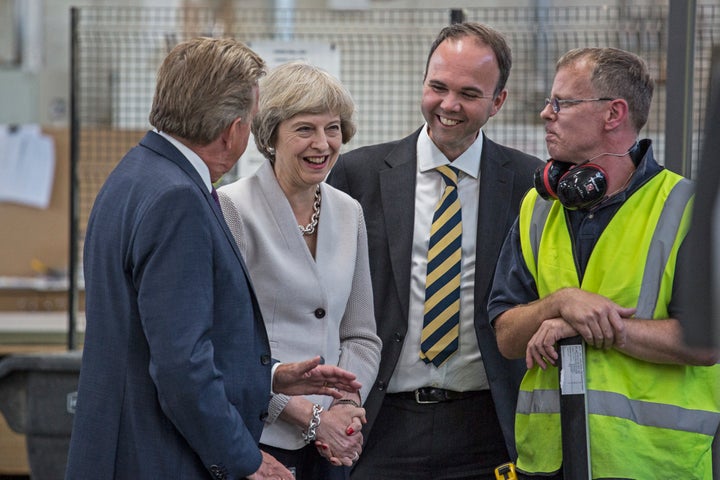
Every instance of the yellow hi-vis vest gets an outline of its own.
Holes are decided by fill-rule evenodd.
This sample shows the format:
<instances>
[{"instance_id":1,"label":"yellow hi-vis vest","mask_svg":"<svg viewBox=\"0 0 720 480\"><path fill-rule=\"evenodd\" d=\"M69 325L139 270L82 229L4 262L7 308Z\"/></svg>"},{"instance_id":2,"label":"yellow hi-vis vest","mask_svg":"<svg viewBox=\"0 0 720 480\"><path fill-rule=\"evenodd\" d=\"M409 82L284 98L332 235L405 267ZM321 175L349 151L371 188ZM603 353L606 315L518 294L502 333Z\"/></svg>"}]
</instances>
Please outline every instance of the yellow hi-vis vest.
<instances>
[{"instance_id":1,"label":"yellow hi-vis vest","mask_svg":"<svg viewBox=\"0 0 720 480\"><path fill-rule=\"evenodd\" d=\"M586 379L592 478L673 479L712 479L711 442L720 422L720 365L705 367L655 364L635 359L613 349L604 350L588 347L586 355ZM659 319L668 317L667 307L671 298L677 253L689 226L692 198L692 183L664 169L628 198L616 213L598 240L589 259L583 281L579 281L563 207L559 202L542 200L533 188L523 200L519 219L521 247L525 263L535 280L540 299L564 287L576 287L605 296L623 307L637 307L636 318ZM551 473L561 469L562 456L558 370L551 366L545 370L535 367L527 372L521 385L516 415L517 468L524 473Z\"/></svg>"}]
</instances>

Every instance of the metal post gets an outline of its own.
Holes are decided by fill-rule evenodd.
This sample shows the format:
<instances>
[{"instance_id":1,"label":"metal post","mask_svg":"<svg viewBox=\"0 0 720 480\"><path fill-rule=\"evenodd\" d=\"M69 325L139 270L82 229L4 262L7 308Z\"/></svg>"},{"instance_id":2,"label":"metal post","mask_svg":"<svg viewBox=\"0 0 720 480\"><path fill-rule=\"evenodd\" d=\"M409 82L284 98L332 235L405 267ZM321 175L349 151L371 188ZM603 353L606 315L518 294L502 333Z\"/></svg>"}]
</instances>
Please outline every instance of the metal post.
<instances>
[{"instance_id":1,"label":"metal post","mask_svg":"<svg viewBox=\"0 0 720 480\"><path fill-rule=\"evenodd\" d=\"M74 350L76 346L75 334L76 328L76 318L78 307L77 269L78 257L77 253L78 235L77 168L79 125L75 90L77 78L76 72L77 58L77 28L79 20L79 10L76 6L71 11L70 85L70 169L69 242L68 275L69 279L68 288L68 333L67 342L68 350Z\"/></svg>"},{"instance_id":2,"label":"metal post","mask_svg":"<svg viewBox=\"0 0 720 480\"><path fill-rule=\"evenodd\" d=\"M548 41L548 31L550 4L550 0L536 0L533 8L537 31L534 33L535 43L533 59L533 64L535 83L533 91L538 93L538 104L542 106L542 99L548 95L553 82L554 61L550 57ZM537 118L537 113L533 112L534 118Z\"/></svg>"},{"instance_id":3,"label":"metal post","mask_svg":"<svg viewBox=\"0 0 720 480\"><path fill-rule=\"evenodd\" d=\"M560 383L560 406L563 470L563 479L568 480L592 480L591 470L590 446L587 413L585 344L581 336L568 338L558 341L560 351L558 372Z\"/></svg>"},{"instance_id":4,"label":"metal post","mask_svg":"<svg viewBox=\"0 0 720 480\"><path fill-rule=\"evenodd\" d=\"M450 23L453 24L461 23L465 21L465 14L464 10L460 9L452 9L450 13Z\"/></svg>"},{"instance_id":5,"label":"metal post","mask_svg":"<svg viewBox=\"0 0 720 480\"><path fill-rule=\"evenodd\" d=\"M295 0L275 0L274 5L275 27L275 40L292 41L294 37L295 4Z\"/></svg>"},{"instance_id":6,"label":"metal post","mask_svg":"<svg viewBox=\"0 0 720 480\"><path fill-rule=\"evenodd\" d=\"M691 160L693 125L693 80L694 46L696 0L670 0L666 75L667 79L667 86L665 126L665 154L664 165L669 169L687 177L691 176L692 165Z\"/></svg>"}]
</instances>

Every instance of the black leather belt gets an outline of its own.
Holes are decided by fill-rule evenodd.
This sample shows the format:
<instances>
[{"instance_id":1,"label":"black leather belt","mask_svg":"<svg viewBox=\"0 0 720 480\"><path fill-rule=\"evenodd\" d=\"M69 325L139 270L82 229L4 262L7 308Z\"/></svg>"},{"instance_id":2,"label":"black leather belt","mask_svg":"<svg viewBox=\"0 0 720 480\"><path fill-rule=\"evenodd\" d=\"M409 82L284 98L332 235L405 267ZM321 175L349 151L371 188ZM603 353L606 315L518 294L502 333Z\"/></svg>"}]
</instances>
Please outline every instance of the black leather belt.
<instances>
[{"instance_id":1,"label":"black leather belt","mask_svg":"<svg viewBox=\"0 0 720 480\"><path fill-rule=\"evenodd\" d=\"M463 399L480 394L483 391L470 391L460 392L432 387L423 387L413 391L388 394L389 395L400 398L412 399L419 404L431 404Z\"/></svg>"}]
</instances>

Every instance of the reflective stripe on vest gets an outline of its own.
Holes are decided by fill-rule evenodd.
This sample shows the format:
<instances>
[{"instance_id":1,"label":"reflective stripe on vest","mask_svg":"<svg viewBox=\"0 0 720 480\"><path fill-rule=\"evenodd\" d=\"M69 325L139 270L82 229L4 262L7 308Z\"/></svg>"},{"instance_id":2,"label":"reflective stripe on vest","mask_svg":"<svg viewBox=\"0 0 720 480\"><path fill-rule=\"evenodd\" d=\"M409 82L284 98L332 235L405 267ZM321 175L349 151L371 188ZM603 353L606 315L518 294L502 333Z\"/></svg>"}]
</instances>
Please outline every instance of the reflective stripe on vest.
<instances>
[{"instance_id":1,"label":"reflective stripe on vest","mask_svg":"<svg viewBox=\"0 0 720 480\"><path fill-rule=\"evenodd\" d=\"M714 435L720 422L720 413L706 411L686 409L672 405L666 405L629 399L617 393L592 390L588 392L588 413L629 419L640 425L662 428L682 430L712 436ZM528 414L540 413L553 414L560 414L559 390L536 390L534 391L521 391L518 398L517 413Z\"/></svg>"},{"instance_id":2,"label":"reflective stripe on vest","mask_svg":"<svg viewBox=\"0 0 720 480\"><path fill-rule=\"evenodd\" d=\"M593 477L666 478L657 476L659 471L670 478L680 478L692 469L693 478L711 478L710 443L720 421L720 367L698 367L653 364L634 359L612 349L606 351L588 347L587 352L588 417ZM678 248L688 230L692 198L692 183L665 169L629 197L604 230L592 253L581 286L573 259L571 239L565 223L565 214L559 202L542 200L533 189L526 196L522 203L519 223L522 254L529 272L534 278L541 298L563 287L581 288L606 296L623 307L637 307L636 318L667 318ZM521 386L516 417L516 438L519 454L518 469L528 473L551 473L561 468L562 452L560 442L558 374L554 366L544 371L536 367L528 371Z\"/></svg>"},{"instance_id":3,"label":"reflective stripe on vest","mask_svg":"<svg viewBox=\"0 0 720 480\"><path fill-rule=\"evenodd\" d=\"M658 299L664 268L670 256L672 244L663 239L675 239L677 234L680 230L680 225L684 211L693 194L694 188L690 181L683 179L675 185L665 203L664 208L654 232L646 262L640 294L637 304L636 318L653 318Z\"/></svg>"}]
</instances>

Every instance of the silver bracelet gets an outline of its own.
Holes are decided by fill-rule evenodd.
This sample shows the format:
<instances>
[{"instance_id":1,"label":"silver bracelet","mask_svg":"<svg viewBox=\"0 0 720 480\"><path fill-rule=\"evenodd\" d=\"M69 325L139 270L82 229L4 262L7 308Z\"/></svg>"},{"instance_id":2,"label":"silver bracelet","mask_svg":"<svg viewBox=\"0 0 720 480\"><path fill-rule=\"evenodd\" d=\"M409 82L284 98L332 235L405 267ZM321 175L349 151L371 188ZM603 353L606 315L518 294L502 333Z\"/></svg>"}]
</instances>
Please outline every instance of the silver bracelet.
<instances>
[{"instance_id":1,"label":"silver bracelet","mask_svg":"<svg viewBox=\"0 0 720 480\"><path fill-rule=\"evenodd\" d=\"M317 429L321 422L320 415L324 410L322 406L318 404L313 404L312 416L306 432L302 432L302 436L306 444L313 442L316 438L317 434Z\"/></svg>"}]
</instances>

